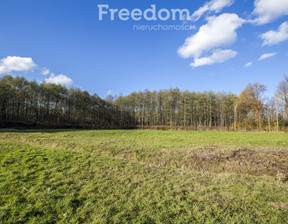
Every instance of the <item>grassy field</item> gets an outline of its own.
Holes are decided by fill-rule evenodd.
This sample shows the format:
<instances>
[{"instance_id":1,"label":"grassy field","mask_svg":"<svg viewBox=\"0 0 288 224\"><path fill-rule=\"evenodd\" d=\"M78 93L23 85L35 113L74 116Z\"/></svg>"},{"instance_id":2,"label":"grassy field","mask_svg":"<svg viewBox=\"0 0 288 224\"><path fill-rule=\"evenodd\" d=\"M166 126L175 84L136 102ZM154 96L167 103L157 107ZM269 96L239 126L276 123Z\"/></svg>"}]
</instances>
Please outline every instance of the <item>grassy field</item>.
<instances>
[{"instance_id":1,"label":"grassy field","mask_svg":"<svg viewBox=\"0 0 288 224\"><path fill-rule=\"evenodd\" d=\"M288 133L253 133L207 132L130 130L88 131L64 130L53 131L45 130L31 131L1 130L0 138L0 223L288 223Z\"/></svg>"}]
</instances>

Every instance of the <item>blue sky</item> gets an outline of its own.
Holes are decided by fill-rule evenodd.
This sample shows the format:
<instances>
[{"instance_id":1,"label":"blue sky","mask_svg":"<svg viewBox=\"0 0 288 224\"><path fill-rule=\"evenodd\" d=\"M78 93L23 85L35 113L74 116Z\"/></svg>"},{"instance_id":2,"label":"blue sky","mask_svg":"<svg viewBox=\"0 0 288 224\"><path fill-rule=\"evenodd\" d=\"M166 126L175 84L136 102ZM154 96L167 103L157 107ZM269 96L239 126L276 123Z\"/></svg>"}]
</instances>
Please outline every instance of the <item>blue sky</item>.
<instances>
[{"instance_id":1,"label":"blue sky","mask_svg":"<svg viewBox=\"0 0 288 224\"><path fill-rule=\"evenodd\" d=\"M0 74L22 75L31 80L53 82L74 87L78 87L105 98L109 92L115 95L125 95L135 91L148 89L155 90L178 87L182 90L199 91L207 90L232 92L239 94L248 83L259 82L267 85L268 90L266 95L272 96L278 84L288 72L288 0L258 0L254 1L226 0L198 1L185 0L177 1L159 0L155 1L123 0L88 0L84 1L62 0L2 0L0 4L1 8L0 21L1 26L0 39ZM143 11L154 4L158 11L163 8L169 9L187 9L193 14L188 21L173 20L161 21L132 20L123 21L118 18L111 22L109 15L103 15L103 20L99 22L99 4L108 4L110 8L118 9L127 8L130 12L137 7ZM193 30L179 31L133 31L133 25L144 25L178 25L187 24L193 26ZM265 54L263 61L258 59Z\"/></svg>"}]
</instances>

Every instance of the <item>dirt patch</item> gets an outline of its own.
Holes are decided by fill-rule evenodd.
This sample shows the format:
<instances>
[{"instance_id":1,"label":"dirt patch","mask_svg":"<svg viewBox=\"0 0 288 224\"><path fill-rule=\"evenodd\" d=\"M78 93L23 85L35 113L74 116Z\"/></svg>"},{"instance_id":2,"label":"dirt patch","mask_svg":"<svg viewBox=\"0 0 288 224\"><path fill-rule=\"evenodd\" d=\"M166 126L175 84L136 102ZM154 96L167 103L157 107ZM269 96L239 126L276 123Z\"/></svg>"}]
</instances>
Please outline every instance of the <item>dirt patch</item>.
<instances>
[{"instance_id":1,"label":"dirt patch","mask_svg":"<svg viewBox=\"0 0 288 224\"><path fill-rule=\"evenodd\" d=\"M269 202L268 205L274 207L278 209L287 210L288 210L288 203L281 203L273 202Z\"/></svg>"},{"instance_id":2,"label":"dirt patch","mask_svg":"<svg viewBox=\"0 0 288 224\"><path fill-rule=\"evenodd\" d=\"M194 169L205 172L207 171L212 172L230 172L240 174L246 174L258 176L274 176L278 181L284 182L288 180L288 149L261 148L255 147L236 147L214 146L209 146L187 151L183 151L179 152L175 151L166 154L164 153L158 154L156 162L160 165L168 165L184 169Z\"/></svg>"}]
</instances>

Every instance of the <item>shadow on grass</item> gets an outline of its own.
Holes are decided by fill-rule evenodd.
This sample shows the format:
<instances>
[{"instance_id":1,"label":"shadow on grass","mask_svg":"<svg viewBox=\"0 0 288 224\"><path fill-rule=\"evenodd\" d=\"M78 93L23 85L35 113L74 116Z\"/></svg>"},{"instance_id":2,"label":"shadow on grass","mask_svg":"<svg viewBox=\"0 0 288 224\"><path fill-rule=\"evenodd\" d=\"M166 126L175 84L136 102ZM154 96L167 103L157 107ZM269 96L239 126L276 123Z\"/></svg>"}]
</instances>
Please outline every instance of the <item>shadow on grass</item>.
<instances>
[{"instance_id":1,"label":"shadow on grass","mask_svg":"<svg viewBox=\"0 0 288 224\"><path fill-rule=\"evenodd\" d=\"M2 128L1 130L0 128L0 133L30 133L45 132L50 133L67 132L84 131L90 130L92 129L18 129Z\"/></svg>"},{"instance_id":2,"label":"shadow on grass","mask_svg":"<svg viewBox=\"0 0 288 224\"><path fill-rule=\"evenodd\" d=\"M107 131L112 130L110 131L123 130L135 130L135 128L102 128L104 129L98 128L93 128L95 129L89 128L82 128L76 129L78 128L68 129L70 128L64 129L66 128L59 129L55 129L51 128L47 129L42 128L38 129L24 129L6 128L0 128L0 133L35 133L39 132L44 133L52 133L67 132L71 132L90 131Z\"/></svg>"}]
</instances>

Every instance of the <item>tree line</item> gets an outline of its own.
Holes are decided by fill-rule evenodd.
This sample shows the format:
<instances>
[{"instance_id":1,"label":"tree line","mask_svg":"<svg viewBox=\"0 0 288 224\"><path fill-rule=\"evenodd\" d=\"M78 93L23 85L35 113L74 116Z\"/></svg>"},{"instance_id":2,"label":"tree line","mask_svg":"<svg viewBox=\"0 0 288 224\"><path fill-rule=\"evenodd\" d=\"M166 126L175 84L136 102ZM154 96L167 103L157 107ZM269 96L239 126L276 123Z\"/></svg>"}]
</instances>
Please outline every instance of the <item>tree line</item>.
<instances>
[{"instance_id":1,"label":"tree line","mask_svg":"<svg viewBox=\"0 0 288 224\"><path fill-rule=\"evenodd\" d=\"M184 129L203 127L211 128L215 127L228 129L263 130L271 131L274 130L283 130L288 124L288 78L286 75L279 85L273 98L264 97L266 86L259 83L248 84L246 88L238 95L231 93L206 91L200 92L181 91L177 88L172 88L168 90L152 91L147 90L132 93L127 96L120 96L116 98L114 104L122 111L128 112L138 126L145 127L160 127L158 126L181 127ZM125 117L120 116L120 123L126 122Z\"/></svg>"},{"instance_id":2,"label":"tree line","mask_svg":"<svg viewBox=\"0 0 288 224\"><path fill-rule=\"evenodd\" d=\"M202 92L181 91L177 88L155 91L146 90L132 93L126 96L113 97L109 96L105 99L101 99L97 94L91 95L86 91L48 83L38 83L34 81L29 81L22 77L3 76L0 80L0 126L19 124L46 127L57 127L66 128L70 127L113 128L134 128L138 127L159 128L173 128L177 127L185 129L215 128L256 130L284 130L288 125L288 76L281 81L274 96L270 98L264 97L266 86L259 83L248 84L246 88L238 95L231 93L206 91Z\"/></svg>"},{"instance_id":3,"label":"tree line","mask_svg":"<svg viewBox=\"0 0 288 224\"><path fill-rule=\"evenodd\" d=\"M28 81L22 77L3 76L0 80L0 123L1 127L21 126L26 127L74 128L84 127L87 128L124 128L119 124L120 111L112 103L101 99L97 94L91 95L86 91L82 91L81 89L67 88L63 86L44 82L40 84L34 81ZM121 112L121 116L125 116L127 120L133 119L123 114L126 112ZM129 125L134 123L129 121Z\"/></svg>"}]
</instances>

